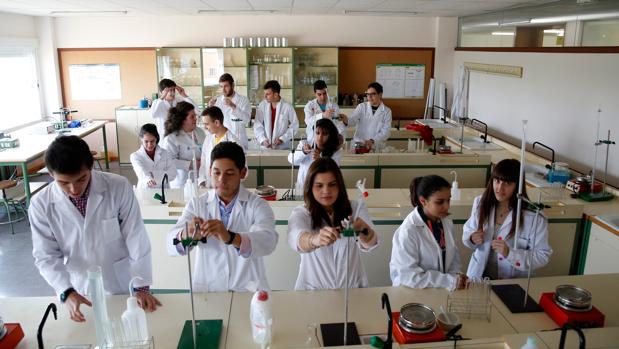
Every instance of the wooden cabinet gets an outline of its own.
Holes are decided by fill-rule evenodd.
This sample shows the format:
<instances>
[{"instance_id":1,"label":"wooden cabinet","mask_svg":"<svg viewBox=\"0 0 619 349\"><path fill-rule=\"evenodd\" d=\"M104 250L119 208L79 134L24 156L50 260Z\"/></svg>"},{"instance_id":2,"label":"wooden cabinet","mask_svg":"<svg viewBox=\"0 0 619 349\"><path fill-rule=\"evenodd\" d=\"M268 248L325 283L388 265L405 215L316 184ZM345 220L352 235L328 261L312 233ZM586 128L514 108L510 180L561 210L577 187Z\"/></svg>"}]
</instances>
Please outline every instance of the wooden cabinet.
<instances>
[{"instance_id":1,"label":"wooden cabinet","mask_svg":"<svg viewBox=\"0 0 619 349\"><path fill-rule=\"evenodd\" d=\"M143 109L127 106L123 106L116 109L115 113L116 117L116 126L118 150L119 161L120 165L130 165L130 154L136 151L140 147L139 132L142 125L148 123L153 123L153 120L148 109Z\"/></svg>"}]
</instances>

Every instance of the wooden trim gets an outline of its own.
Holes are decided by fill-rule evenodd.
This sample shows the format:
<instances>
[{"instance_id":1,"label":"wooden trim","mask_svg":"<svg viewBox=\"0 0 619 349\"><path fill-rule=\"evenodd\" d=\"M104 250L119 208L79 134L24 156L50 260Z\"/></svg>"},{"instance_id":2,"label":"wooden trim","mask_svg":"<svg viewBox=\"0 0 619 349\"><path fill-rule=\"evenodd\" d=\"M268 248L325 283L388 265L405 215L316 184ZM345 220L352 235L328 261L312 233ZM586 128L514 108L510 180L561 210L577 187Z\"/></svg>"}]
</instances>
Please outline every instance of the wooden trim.
<instances>
[{"instance_id":1,"label":"wooden trim","mask_svg":"<svg viewBox=\"0 0 619 349\"><path fill-rule=\"evenodd\" d=\"M127 50L125 51L147 50L154 50L157 48L151 47L114 47L96 48L92 47L94 48L58 48L58 52L65 51L73 51L71 52L80 51L117 51L121 50L122 51Z\"/></svg>"},{"instance_id":2,"label":"wooden trim","mask_svg":"<svg viewBox=\"0 0 619 349\"><path fill-rule=\"evenodd\" d=\"M589 220L594 223L600 226L604 229L614 234L615 235L619 236L619 231L618 231L612 227L601 221L594 216L589 216Z\"/></svg>"},{"instance_id":3,"label":"wooden trim","mask_svg":"<svg viewBox=\"0 0 619 349\"><path fill-rule=\"evenodd\" d=\"M619 46L591 46L589 47L456 47L454 51L468 51L491 52L525 52L548 53L619 53Z\"/></svg>"},{"instance_id":4,"label":"wooden trim","mask_svg":"<svg viewBox=\"0 0 619 349\"><path fill-rule=\"evenodd\" d=\"M61 95L62 99L62 107L66 106L66 98L64 90L65 86L65 82L64 81L62 67L63 67L62 60L62 55L61 53L63 49L57 49L58 66L58 70L60 82Z\"/></svg>"},{"instance_id":5,"label":"wooden trim","mask_svg":"<svg viewBox=\"0 0 619 349\"><path fill-rule=\"evenodd\" d=\"M356 47L357 46L347 47L339 46L340 51L341 50L378 50L382 51L389 50L395 50L399 51L403 50L418 51L425 51L430 50L435 51L436 47L366 47L362 46Z\"/></svg>"}]
</instances>

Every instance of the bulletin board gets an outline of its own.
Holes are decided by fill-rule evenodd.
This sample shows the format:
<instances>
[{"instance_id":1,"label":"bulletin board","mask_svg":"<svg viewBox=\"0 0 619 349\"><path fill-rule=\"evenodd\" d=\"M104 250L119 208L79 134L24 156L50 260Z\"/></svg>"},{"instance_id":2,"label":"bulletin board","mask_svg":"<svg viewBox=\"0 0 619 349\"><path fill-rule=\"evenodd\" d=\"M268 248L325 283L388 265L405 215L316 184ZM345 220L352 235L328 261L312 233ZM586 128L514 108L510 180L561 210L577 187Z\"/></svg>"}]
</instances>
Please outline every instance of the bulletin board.
<instances>
[{"instance_id":1,"label":"bulletin board","mask_svg":"<svg viewBox=\"0 0 619 349\"><path fill-rule=\"evenodd\" d=\"M377 80L377 65L391 64L424 65L423 90L423 96L419 98L391 98L383 97L384 102L392 111L393 119L411 119L423 117L425 106L425 100L429 86L429 81L434 75L434 66L435 48L392 48L370 47L339 47L339 70L338 93L343 94L364 93L369 83Z\"/></svg>"},{"instance_id":2,"label":"bulletin board","mask_svg":"<svg viewBox=\"0 0 619 349\"><path fill-rule=\"evenodd\" d=\"M378 64L376 67L376 81L380 83L383 87L383 98L424 98L425 65L421 64Z\"/></svg>"},{"instance_id":3,"label":"bulletin board","mask_svg":"<svg viewBox=\"0 0 619 349\"><path fill-rule=\"evenodd\" d=\"M81 118L115 120L115 108L122 105L136 106L139 100L156 92L157 80L156 55L154 48L66 48L58 49L63 105L79 111L77 115ZM120 81L119 91L121 95L107 96L118 98L95 99L83 99L83 93L73 93L72 88L70 71L72 66L88 66L92 67L97 65L110 66L117 65L119 69ZM74 100L73 96L81 96Z\"/></svg>"}]
</instances>

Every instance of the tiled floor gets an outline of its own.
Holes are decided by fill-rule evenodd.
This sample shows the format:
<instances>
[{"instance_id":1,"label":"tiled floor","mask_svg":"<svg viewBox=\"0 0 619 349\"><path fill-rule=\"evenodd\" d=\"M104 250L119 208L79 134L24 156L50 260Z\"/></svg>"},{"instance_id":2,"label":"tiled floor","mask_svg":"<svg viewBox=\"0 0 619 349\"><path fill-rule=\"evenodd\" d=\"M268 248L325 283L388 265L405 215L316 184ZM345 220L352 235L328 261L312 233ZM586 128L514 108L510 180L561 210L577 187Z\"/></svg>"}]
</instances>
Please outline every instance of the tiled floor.
<instances>
[{"instance_id":1,"label":"tiled floor","mask_svg":"<svg viewBox=\"0 0 619 349\"><path fill-rule=\"evenodd\" d=\"M25 220L14 224L15 234L11 234L11 230L9 225L0 225L0 297L33 296L46 296L54 294L53 290L41 276L34 264L34 260L32 256L32 243L30 227L28 222ZM118 163L111 163L110 172L120 174L126 177L134 184L137 182L136 178L131 167L118 168ZM6 221L6 213L4 208L0 208L0 221ZM49 181L52 179L46 176L36 177L36 181Z\"/></svg>"}]
</instances>

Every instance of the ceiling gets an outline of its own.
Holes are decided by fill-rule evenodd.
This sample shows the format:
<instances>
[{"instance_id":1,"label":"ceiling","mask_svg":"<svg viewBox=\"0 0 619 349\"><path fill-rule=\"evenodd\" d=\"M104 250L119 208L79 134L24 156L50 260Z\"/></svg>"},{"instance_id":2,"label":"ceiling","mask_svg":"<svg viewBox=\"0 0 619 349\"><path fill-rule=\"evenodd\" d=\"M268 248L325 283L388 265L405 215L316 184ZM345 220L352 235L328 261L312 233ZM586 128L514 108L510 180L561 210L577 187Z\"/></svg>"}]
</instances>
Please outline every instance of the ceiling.
<instances>
[{"instance_id":1,"label":"ceiling","mask_svg":"<svg viewBox=\"0 0 619 349\"><path fill-rule=\"evenodd\" d=\"M38 16L74 16L97 15L122 16L153 15L244 14L319 15L367 15L390 16L434 16L457 17L479 14L523 6L544 4L557 0L86 0L0 0L0 12L7 12Z\"/></svg>"}]
</instances>

